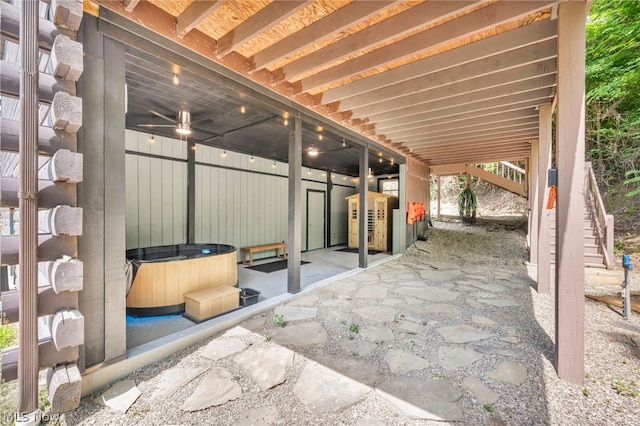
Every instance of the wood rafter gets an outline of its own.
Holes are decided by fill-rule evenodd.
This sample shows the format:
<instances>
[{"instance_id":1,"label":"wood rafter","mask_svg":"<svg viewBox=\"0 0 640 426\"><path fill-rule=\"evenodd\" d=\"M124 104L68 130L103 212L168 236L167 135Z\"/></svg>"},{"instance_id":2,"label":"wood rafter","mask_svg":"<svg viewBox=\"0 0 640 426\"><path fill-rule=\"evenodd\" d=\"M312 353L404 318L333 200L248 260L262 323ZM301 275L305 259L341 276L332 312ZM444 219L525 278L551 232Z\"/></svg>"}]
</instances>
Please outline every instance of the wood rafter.
<instances>
[{"instance_id":1,"label":"wood rafter","mask_svg":"<svg viewBox=\"0 0 640 426\"><path fill-rule=\"evenodd\" d=\"M313 93L322 88L389 63L418 54L428 48L434 48L443 44L458 41L462 38L484 30L514 17L533 13L548 8L549 4L538 2L504 2L499 4L494 4L441 25L419 33L346 62L308 77L302 81L301 91ZM450 2L438 2L436 4L449 4Z\"/></svg>"},{"instance_id":2,"label":"wood rafter","mask_svg":"<svg viewBox=\"0 0 640 426\"><path fill-rule=\"evenodd\" d=\"M373 2L354 2L319 20L305 27L301 30L271 45L253 56L254 67L253 71L267 68L275 63L327 38L331 37L340 32L393 6L397 1L377 1Z\"/></svg>"},{"instance_id":3,"label":"wood rafter","mask_svg":"<svg viewBox=\"0 0 640 426\"><path fill-rule=\"evenodd\" d=\"M218 8L222 5L223 1L221 0L195 0L176 18L176 35L178 38L182 38Z\"/></svg>"},{"instance_id":4,"label":"wood rafter","mask_svg":"<svg viewBox=\"0 0 640 426\"><path fill-rule=\"evenodd\" d=\"M283 20L292 15L308 4L304 1L276 1L271 3L248 19L239 25L233 30L218 40L218 49L217 54L219 58L225 56L249 40L259 35L278 22Z\"/></svg>"},{"instance_id":5,"label":"wood rafter","mask_svg":"<svg viewBox=\"0 0 640 426\"><path fill-rule=\"evenodd\" d=\"M483 39L475 43L467 44L426 58L418 61L361 79L324 91L322 97L322 102L329 103L346 99L390 85L390 82L399 83L478 60L523 47L533 43L541 42L556 37L556 26L549 20L537 22L530 25Z\"/></svg>"},{"instance_id":6,"label":"wood rafter","mask_svg":"<svg viewBox=\"0 0 640 426\"><path fill-rule=\"evenodd\" d=\"M293 105L301 105L391 150L424 161L424 148L434 144L472 144L476 138L484 143L492 138L504 145L487 144L503 152L508 143L518 144L523 131L530 138L537 119L534 107L552 101L555 95L557 60L557 20L550 19L555 0L514 1L502 0L473 0L449 2L383 0L367 2L342 0L258 1L240 10L235 3L218 0L178 1L152 0L143 2L95 0L98 5L133 20L148 29L291 100ZM136 68L135 78L148 84L154 82L145 76L145 70ZM194 98L191 104L207 109L192 89ZM144 88L131 86L132 94L143 94ZM445 159L445 150L437 154Z\"/></svg>"},{"instance_id":7,"label":"wood rafter","mask_svg":"<svg viewBox=\"0 0 640 426\"><path fill-rule=\"evenodd\" d=\"M385 136L392 138L401 137L405 131L407 135L414 134L419 132L426 133L438 131L448 131L454 129L463 129L486 125L490 126L499 123L503 123L527 117L539 116L533 107L526 107L517 109L504 113L499 113L473 117L460 118L456 120L430 120L430 122L424 122L420 125L413 126L399 127L384 132Z\"/></svg>"}]
</instances>

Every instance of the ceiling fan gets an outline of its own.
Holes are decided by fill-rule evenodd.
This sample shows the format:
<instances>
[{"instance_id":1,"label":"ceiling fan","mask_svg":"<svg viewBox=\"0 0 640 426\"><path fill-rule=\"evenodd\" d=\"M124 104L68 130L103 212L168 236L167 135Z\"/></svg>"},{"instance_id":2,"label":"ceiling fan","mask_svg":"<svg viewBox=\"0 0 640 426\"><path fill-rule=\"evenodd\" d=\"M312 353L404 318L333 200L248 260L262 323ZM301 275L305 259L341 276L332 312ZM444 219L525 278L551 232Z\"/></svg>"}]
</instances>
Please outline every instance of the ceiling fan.
<instances>
[{"instance_id":1,"label":"ceiling fan","mask_svg":"<svg viewBox=\"0 0 640 426\"><path fill-rule=\"evenodd\" d=\"M213 120L208 118L195 121L191 121L191 113L183 110L176 113L176 119L173 119L163 114L153 110L148 110L153 114L173 124L139 124L136 126L149 128L174 127L178 134L186 136L191 134L193 129L208 134L217 135L216 133L201 128L197 126L199 125L212 122Z\"/></svg>"}]
</instances>

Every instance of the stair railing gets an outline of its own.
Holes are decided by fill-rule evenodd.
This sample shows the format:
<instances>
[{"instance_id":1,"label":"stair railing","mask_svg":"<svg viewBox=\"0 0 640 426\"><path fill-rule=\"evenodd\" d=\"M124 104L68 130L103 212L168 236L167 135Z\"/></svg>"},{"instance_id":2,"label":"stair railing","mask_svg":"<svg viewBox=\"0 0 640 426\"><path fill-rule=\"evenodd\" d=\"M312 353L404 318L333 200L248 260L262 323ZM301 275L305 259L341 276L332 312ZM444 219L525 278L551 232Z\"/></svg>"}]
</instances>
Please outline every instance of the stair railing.
<instances>
[{"instance_id":1,"label":"stair railing","mask_svg":"<svg viewBox=\"0 0 640 426\"><path fill-rule=\"evenodd\" d=\"M607 214L604 205L595 177L591 162L585 162L587 186L586 196L589 207L596 226L597 239L604 258L605 266L609 269L614 265L615 261L613 250L614 243L613 239L614 231L614 218L612 214Z\"/></svg>"},{"instance_id":2,"label":"stair railing","mask_svg":"<svg viewBox=\"0 0 640 426\"><path fill-rule=\"evenodd\" d=\"M509 162L505 161L501 161L494 163L476 164L476 167L482 168L504 178L508 179L521 184L525 181L525 170Z\"/></svg>"}]
</instances>

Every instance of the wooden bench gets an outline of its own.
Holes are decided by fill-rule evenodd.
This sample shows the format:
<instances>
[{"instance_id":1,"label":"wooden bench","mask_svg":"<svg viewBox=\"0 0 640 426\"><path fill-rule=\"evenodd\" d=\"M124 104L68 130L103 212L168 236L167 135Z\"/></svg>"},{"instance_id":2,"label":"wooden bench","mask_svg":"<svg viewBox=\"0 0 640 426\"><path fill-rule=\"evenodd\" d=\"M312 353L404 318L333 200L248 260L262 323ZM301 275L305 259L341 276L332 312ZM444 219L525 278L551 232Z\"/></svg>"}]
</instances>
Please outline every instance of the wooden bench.
<instances>
[{"instance_id":1,"label":"wooden bench","mask_svg":"<svg viewBox=\"0 0 640 426\"><path fill-rule=\"evenodd\" d=\"M272 250L276 250L276 257L287 258L286 247L287 249L287 244L283 242L278 243L274 243L243 247L241 249L242 265L247 265L246 261L247 253L249 256L249 263L250 267L253 263L253 254L257 252ZM280 249L282 249L282 255L280 255Z\"/></svg>"},{"instance_id":2,"label":"wooden bench","mask_svg":"<svg viewBox=\"0 0 640 426\"><path fill-rule=\"evenodd\" d=\"M185 294L185 316L197 322L205 320L239 308L240 300L239 294L241 290L239 288L221 285L201 291Z\"/></svg>"}]
</instances>

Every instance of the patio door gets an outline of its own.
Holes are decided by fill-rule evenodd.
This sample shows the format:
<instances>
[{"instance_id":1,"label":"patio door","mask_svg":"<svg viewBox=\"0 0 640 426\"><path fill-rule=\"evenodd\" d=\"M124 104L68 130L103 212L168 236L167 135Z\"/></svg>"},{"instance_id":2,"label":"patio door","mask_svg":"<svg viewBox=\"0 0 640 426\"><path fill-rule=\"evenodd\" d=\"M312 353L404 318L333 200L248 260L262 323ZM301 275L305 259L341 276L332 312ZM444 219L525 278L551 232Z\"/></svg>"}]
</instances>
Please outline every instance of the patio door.
<instances>
[{"instance_id":1,"label":"patio door","mask_svg":"<svg viewBox=\"0 0 640 426\"><path fill-rule=\"evenodd\" d=\"M323 248L325 247L325 241L326 229L325 231L326 222L325 218L326 206L325 191L313 190L307 189L307 232L306 251Z\"/></svg>"}]
</instances>

